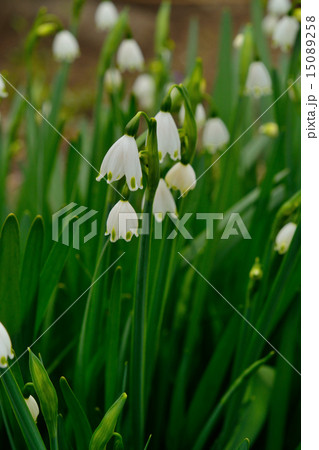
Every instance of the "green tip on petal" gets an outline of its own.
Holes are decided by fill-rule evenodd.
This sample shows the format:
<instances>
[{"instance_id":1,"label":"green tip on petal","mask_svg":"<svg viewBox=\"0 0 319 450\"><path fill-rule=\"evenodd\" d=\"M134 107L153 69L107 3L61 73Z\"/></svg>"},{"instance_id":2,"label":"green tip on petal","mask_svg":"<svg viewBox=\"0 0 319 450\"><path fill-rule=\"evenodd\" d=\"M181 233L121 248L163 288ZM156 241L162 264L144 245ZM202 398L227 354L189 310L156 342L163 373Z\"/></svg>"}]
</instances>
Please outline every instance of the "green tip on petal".
<instances>
[{"instance_id":1,"label":"green tip on petal","mask_svg":"<svg viewBox=\"0 0 319 450\"><path fill-rule=\"evenodd\" d=\"M112 179L112 172L109 172L107 176L108 181L111 181Z\"/></svg>"},{"instance_id":2,"label":"green tip on petal","mask_svg":"<svg viewBox=\"0 0 319 450\"><path fill-rule=\"evenodd\" d=\"M111 240L113 243L116 239L116 232L114 227L111 232Z\"/></svg>"},{"instance_id":3,"label":"green tip on petal","mask_svg":"<svg viewBox=\"0 0 319 450\"><path fill-rule=\"evenodd\" d=\"M132 237L132 232L130 231L129 230L126 234L126 239L125 237L126 241L130 241Z\"/></svg>"},{"instance_id":4,"label":"green tip on petal","mask_svg":"<svg viewBox=\"0 0 319 450\"><path fill-rule=\"evenodd\" d=\"M132 177L130 182L132 190L133 189L137 188L136 187L136 184L135 177Z\"/></svg>"},{"instance_id":5,"label":"green tip on petal","mask_svg":"<svg viewBox=\"0 0 319 450\"><path fill-rule=\"evenodd\" d=\"M159 151L158 154L160 162L161 160L162 162L162 152Z\"/></svg>"}]
</instances>

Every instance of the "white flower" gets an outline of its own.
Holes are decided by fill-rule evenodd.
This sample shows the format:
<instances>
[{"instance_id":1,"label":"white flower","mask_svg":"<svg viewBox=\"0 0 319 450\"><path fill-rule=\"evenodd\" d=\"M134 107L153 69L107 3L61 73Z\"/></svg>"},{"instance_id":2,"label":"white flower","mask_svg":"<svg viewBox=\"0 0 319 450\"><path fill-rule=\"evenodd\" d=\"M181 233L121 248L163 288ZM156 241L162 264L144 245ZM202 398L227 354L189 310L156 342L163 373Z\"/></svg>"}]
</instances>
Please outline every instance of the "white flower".
<instances>
[{"instance_id":1,"label":"white flower","mask_svg":"<svg viewBox=\"0 0 319 450\"><path fill-rule=\"evenodd\" d=\"M268 0L268 10L271 14L279 16L286 14L290 9L291 8L291 4L290 0Z\"/></svg>"},{"instance_id":2,"label":"white flower","mask_svg":"<svg viewBox=\"0 0 319 450\"><path fill-rule=\"evenodd\" d=\"M294 45L295 41L300 25L297 19L293 17L288 16L284 16L284 17L280 19L276 25L274 30L272 40L273 38L273 43L275 47L280 47L282 51L287 51Z\"/></svg>"},{"instance_id":3,"label":"white flower","mask_svg":"<svg viewBox=\"0 0 319 450\"><path fill-rule=\"evenodd\" d=\"M278 21L278 17L274 15L270 14L269 14L265 16L262 21L262 28L264 32L267 36L272 36L273 32Z\"/></svg>"},{"instance_id":4,"label":"white flower","mask_svg":"<svg viewBox=\"0 0 319 450\"><path fill-rule=\"evenodd\" d=\"M109 30L114 26L117 21L118 17L118 13L116 8L112 2L110 1L102 1L98 6L95 13L95 21L97 29L102 31Z\"/></svg>"},{"instance_id":5,"label":"white flower","mask_svg":"<svg viewBox=\"0 0 319 450\"><path fill-rule=\"evenodd\" d=\"M106 87L108 91L112 92L118 90L120 87L122 83L122 76L120 72L117 68L110 68L105 72L104 81Z\"/></svg>"},{"instance_id":6,"label":"white flower","mask_svg":"<svg viewBox=\"0 0 319 450\"><path fill-rule=\"evenodd\" d=\"M120 200L112 209L109 214L106 224L106 231L105 235L110 235L111 242L114 242L121 238L125 239L126 241L130 241L133 235L138 236L138 217L134 209L128 201L124 201Z\"/></svg>"},{"instance_id":7,"label":"white flower","mask_svg":"<svg viewBox=\"0 0 319 450\"><path fill-rule=\"evenodd\" d=\"M213 155L217 150L222 148L229 142L230 136L227 128L223 121L218 117L208 119L205 125L203 133L203 143L204 147L208 149Z\"/></svg>"},{"instance_id":8,"label":"white flower","mask_svg":"<svg viewBox=\"0 0 319 450\"><path fill-rule=\"evenodd\" d=\"M11 340L9 335L6 329L2 323L0 321L0 367L5 369L8 365L7 358L13 359L14 358L14 354L12 348Z\"/></svg>"},{"instance_id":9,"label":"white flower","mask_svg":"<svg viewBox=\"0 0 319 450\"><path fill-rule=\"evenodd\" d=\"M157 122L157 141L158 145L159 161L162 162L167 153L168 153L173 160L181 159L181 144L177 127L172 116L169 112L160 111L156 114L155 118Z\"/></svg>"},{"instance_id":10,"label":"white flower","mask_svg":"<svg viewBox=\"0 0 319 450\"><path fill-rule=\"evenodd\" d=\"M25 401L33 418L34 421L37 422L37 418L39 414L39 408L37 403L33 396L30 395L29 397L25 399Z\"/></svg>"},{"instance_id":11,"label":"white flower","mask_svg":"<svg viewBox=\"0 0 319 450\"><path fill-rule=\"evenodd\" d=\"M113 144L106 154L102 162L100 170L100 175L96 178L98 182L107 175L107 182L109 183L118 180L124 176L126 177L126 181L128 186L131 191L135 191L139 188L143 188L142 183L142 173L137 144L134 138L125 134Z\"/></svg>"},{"instance_id":12,"label":"white flower","mask_svg":"<svg viewBox=\"0 0 319 450\"><path fill-rule=\"evenodd\" d=\"M287 252L291 243L292 240L297 227L296 223L289 222L279 231L276 237L275 242L275 249L279 254L283 254Z\"/></svg>"},{"instance_id":13,"label":"white flower","mask_svg":"<svg viewBox=\"0 0 319 450\"><path fill-rule=\"evenodd\" d=\"M277 123L273 122L269 122L260 126L258 132L259 130L259 133L267 136L272 138L276 138L278 136L279 132L279 128Z\"/></svg>"},{"instance_id":14,"label":"white flower","mask_svg":"<svg viewBox=\"0 0 319 450\"><path fill-rule=\"evenodd\" d=\"M158 185L155 195L153 205L153 213L157 222L162 222L164 218L166 213L170 213L175 219L177 216L176 205L173 196L164 180L161 178Z\"/></svg>"},{"instance_id":15,"label":"white flower","mask_svg":"<svg viewBox=\"0 0 319 450\"><path fill-rule=\"evenodd\" d=\"M140 105L144 109L148 110L153 107L155 100L155 94L156 88L154 79L151 75L147 74L140 74L136 79L133 85L132 91L136 96Z\"/></svg>"},{"instance_id":16,"label":"white flower","mask_svg":"<svg viewBox=\"0 0 319 450\"><path fill-rule=\"evenodd\" d=\"M266 67L263 62L259 61L255 61L250 64L246 81L245 89L245 93L254 97L258 98L265 95L269 95L272 91L272 83L270 75Z\"/></svg>"},{"instance_id":17,"label":"white flower","mask_svg":"<svg viewBox=\"0 0 319 450\"><path fill-rule=\"evenodd\" d=\"M142 70L144 65L144 58L141 50L137 42L133 39L126 39L121 42L117 54L117 62L119 67L121 71L130 70L128 71L138 70Z\"/></svg>"},{"instance_id":18,"label":"white flower","mask_svg":"<svg viewBox=\"0 0 319 450\"><path fill-rule=\"evenodd\" d=\"M198 129L202 128L205 123L206 119L206 114L204 106L200 103L196 105L195 115L195 119ZM181 124L183 124L185 119L185 108L183 103L182 105L179 112L179 120Z\"/></svg>"},{"instance_id":19,"label":"white flower","mask_svg":"<svg viewBox=\"0 0 319 450\"><path fill-rule=\"evenodd\" d=\"M4 98L8 96L8 92L7 94L6 89L5 83L1 75L0 76L0 98Z\"/></svg>"},{"instance_id":20,"label":"white flower","mask_svg":"<svg viewBox=\"0 0 319 450\"><path fill-rule=\"evenodd\" d=\"M177 189L180 191L182 196L186 196L189 191L194 189L196 185L196 176L193 167L189 164L185 165L180 162L178 162L168 171L166 175L165 180L168 186L173 189Z\"/></svg>"},{"instance_id":21,"label":"white flower","mask_svg":"<svg viewBox=\"0 0 319 450\"><path fill-rule=\"evenodd\" d=\"M241 48L242 45L244 41L244 34L242 33L238 33L240 34L237 34L233 41L233 48L237 49Z\"/></svg>"},{"instance_id":22,"label":"white flower","mask_svg":"<svg viewBox=\"0 0 319 450\"><path fill-rule=\"evenodd\" d=\"M58 61L72 63L80 54L79 46L77 41L73 34L66 30L64 30L57 33L54 38L53 43L53 52L54 56Z\"/></svg>"}]
</instances>

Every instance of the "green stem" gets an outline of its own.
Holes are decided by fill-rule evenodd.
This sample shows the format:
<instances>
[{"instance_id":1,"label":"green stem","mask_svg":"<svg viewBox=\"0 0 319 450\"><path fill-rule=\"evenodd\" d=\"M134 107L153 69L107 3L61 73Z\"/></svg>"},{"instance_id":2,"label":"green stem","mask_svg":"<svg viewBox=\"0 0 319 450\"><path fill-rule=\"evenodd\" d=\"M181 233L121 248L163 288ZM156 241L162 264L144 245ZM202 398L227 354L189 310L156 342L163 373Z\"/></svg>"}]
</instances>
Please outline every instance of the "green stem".
<instances>
[{"instance_id":1,"label":"green stem","mask_svg":"<svg viewBox=\"0 0 319 450\"><path fill-rule=\"evenodd\" d=\"M142 234L140 238L138 263L135 294L134 307L133 330L133 347L131 371L131 410L132 428L136 437L134 439L135 449L140 450L144 448L143 441L144 443L144 370L145 356L144 352L145 344L145 317L147 293L147 285L150 250L150 242L151 230L147 231L147 221L143 220L142 230ZM150 219L152 216L152 201L146 193L144 212Z\"/></svg>"},{"instance_id":2,"label":"green stem","mask_svg":"<svg viewBox=\"0 0 319 450\"><path fill-rule=\"evenodd\" d=\"M58 450L59 446L58 448L58 440L57 435L50 438L50 450Z\"/></svg>"},{"instance_id":3,"label":"green stem","mask_svg":"<svg viewBox=\"0 0 319 450\"><path fill-rule=\"evenodd\" d=\"M11 404L11 406L21 430L27 445L29 449L36 450L46 450L43 441L30 412L19 387L10 368L1 374L1 380Z\"/></svg>"}]
</instances>

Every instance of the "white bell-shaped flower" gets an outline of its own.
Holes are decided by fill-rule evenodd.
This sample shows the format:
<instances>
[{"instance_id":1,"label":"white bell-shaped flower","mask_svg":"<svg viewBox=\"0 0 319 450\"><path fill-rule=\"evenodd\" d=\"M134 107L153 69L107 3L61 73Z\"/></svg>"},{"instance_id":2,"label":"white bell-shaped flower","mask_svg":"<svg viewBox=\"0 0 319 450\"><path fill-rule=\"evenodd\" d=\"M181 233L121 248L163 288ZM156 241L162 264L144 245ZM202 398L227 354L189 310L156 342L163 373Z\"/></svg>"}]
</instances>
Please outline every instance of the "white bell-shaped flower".
<instances>
[{"instance_id":1,"label":"white bell-shaped flower","mask_svg":"<svg viewBox=\"0 0 319 450\"><path fill-rule=\"evenodd\" d=\"M224 147L229 141L230 137L229 132L225 124L220 118L215 117L207 120L204 128L202 141L205 148L207 148L210 153L214 154L218 150Z\"/></svg>"},{"instance_id":2,"label":"white bell-shaped flower","mask_svg":"<svg viewBox=\"0 0 319 450\"><path fill-rule=\"evenodd\" d=\"M105 235L110 235L111 242L116 242L120 238L130 241L133 235L138 236L138 217L134 209L128 201L120 200L111 210L107 219L106 226L106 231Z\"/></svg>"},{"instance_id":3,"label":"white bell-shaped flower","mask_svg":"<svg viewBox=\"0 0 319 450\"><path fill-rule=\"evenodd\" d=\"M272 14L269 14L265 16L262 21L262 29L266 36L272 36L273 33L276 25L278 21L278 17Z\"/></svg>"},{"instance_id":4,"label":"white bell-shaped flower","mask_svg":"<svg viewBox=\"0 0 319 450\"><path fill-rule=\"evenodd\" d=\"M153 213L157 222L161 222L164 220L166 213L170 213L171 216L175 218L177 217L177 213L175 201L172 194L169 189L165 181L161 178L158 185L155 195L153 203Z\"/></svg>"},{"instance_id":5,"label":"white bell-shaped flower","mask_svg":"<svg viewBox=\"0 0 319 450\"><path fill-rule=\"evenodd\" d=\"M144 58L141 50L137 42L133 39L124 39L121 43L118 49L117 56L117 63L121 71L126 71L124 70L132 71L136 70L141 71L144 65Z\"/></svg>"},{"instance_id":6,"label":"white bell-shaped flower","mask_svg":"<svg viewBox=\"0 0 319 450\"><path fill-rule=\"evenodd\" d=\"M280 16L285 14L289 11L291 7L291 3L290 0L268 0L268 8L269 13L275 15Z\"/></svg>"},{"instance_id":7,"label":"white bell-shaped flower","mask_svg":"<svg viewBox=\"0 0 319 450\"><path fill-rule=\"evenodd\" d=\"M98 6L95 13L95 21L97 29L103 31L110 30L114 26L117 21L118 17L118 12L114 4L110 1L102 1Z\"/></svg>"},{"instance_id":8,"label":"white bell-shaped flower","mask_svg":"<svg viewBox=\"0 0 319 450\"><path fill-rule=\"evenodd\" d=\"M6 98L8 95L7 91L6 93L6 88L5 83L1 75L0 76L0 98Z\"/></svg>"},{"instance_id":9,"label":"white bell-shaped flower","mask_svg":"<svg viewBox=\"0 0 319 450\"><path fill-rule=\"evenodd\" d=\"M39 408L37 403L33 396L30 395L28 398L25 398L25 401L32 416L34 421L37 422L37 418L39 414Z\"/></svg>"},{"instance_id":10,"label":"white bell-shaped flower","mask_svg":"<svg viewBox=\"0 0 319 450\"><path fill-rule=\"evenodd\" d=\"M142 172L137 145L134 137L125 134L115 142L106 154L102 162L100 170L100 174L96 179L99 181L106 176L108 183L118 180L125 176L127 184L130 190L134 191L139 188L143 188L142 181Z\"/></svg>"},{"instance_id":11,"label":"white bell-shaped flower","mask_svg":"<svg viewBox=\"0 0 319 450\"><path fill-rule=\"evenodd\" d=\"M110 68L105 72L104 81L106 89L110 92L117 91L120 87L122 83L122 76L120 71L116 68Z\"/></svg>"},{"instance_id":12,"label":"white bell-shaped flower","mask_svg":"<svg viewBox=\"0 0 319 450\"><path fill-rule=\"evenodd\" d=\"M272 40L275 47L280 47L281 50L285 52L291 49L295 42L297 34L299 30L300 25L298 21L295 17L285 16L279 20L276 25L273 34Z\"/></svg>"},{"instance_id":13,"label":"white bell-shaped flower","mask_svg":"<svg viewBox=\"0 0 319 450\"><path fill-rule=\"evenodd\" d=\"M57 33L54 38L53 43L53 54L56 60L61 62L65 62L72 63L80 54L79 45L77 40L71 32L67 30L64 30Z\"/></svg>"},{"instance_id":14,"label":"white bell-shaped flower","mask_svg":"<svg viewBox=\"0 0 319 450\"><path fill-rule=\"evenodd\" d=\"M266 67L263 62L259 61L255 61L250 64L246 81L245 89L245 93L254 97L258 98L262 96L271 94L272 90L272 83L270 75Z\"/></svg>"},{"instance_id":15,"label":"white bell-shaped flower","mask_svg":"<svg viewBox=\"0 0 319 450\"><path fill-rule=\"evenodd\" d=\"M174 120L172 116L169 112L160 111L156 114L155 118L157 122L157 141L158 145L159 161L162 162L167 153L173 160L177 160L181 158L181 144L179 135L177 127Z\"/></svg>"},{"instance_id":16,"label":"white bell-shaped flower","mask_svg":"<svg viewBox=\"0 0 319 450\"><path fill-rule=\"evenodd\" d=\"M14 354L12 348L11 340L9 335L6 329L2 323L0 321L0 367L5 369L8 365L7 358L13 359L14 358Z\"/></svg>"},{"instance_id":17,"label":"white bell-shaped flower","mask_svg":"<svg viewBox=\"0 0 319 450\"><path fill-rule=\"evenodd\" d=\"M134 94L135 94L142 109L148 110L152 108L154 104L155 100L155 94L156 88L154 78L149 74L140 74L136 79L133 85L132 90Z\"/></svg>"},{"instance_id":18,"label":"white bell-shaped flower","mask_svg":"<svg viewBox=\"0 0 319 450\"><path fill-rule=\"evenodd\" d=\"M275 240L275 249L279 254L283 254L287 252L289 248L297 227L296 223L290 222L285 225L284 226L278 233Z\"/></svg>"},{"instance_id":19,"label":"white bell-shaped flower","mask_svg":"<svg viewBox=\"0 0 319 450\"><path fill-rule=\"evenodd\" d=\"M202 128L204 126L206 119L206 112L204 106L200 103L196 105L195 115L195 119L198 129ZM183 103L182 105L179 112L179 121L181 125L184 123L185 117L185 107Z\"/></svg>"},{"instance_id":20,"label":"white bell-shaped flower","mask_svg":"<svg viewBox=\"0 0 319 450\"><path fill-rule=\"evenodd\" d=\"M196 176L195 172L193 168L190 164L185 165L179 161L168 171L165 177L165 181L169 187L175 190L180 190L182 197L186 196L189 191L194 189L196 185Z\"/></svg>"}]
</instances>

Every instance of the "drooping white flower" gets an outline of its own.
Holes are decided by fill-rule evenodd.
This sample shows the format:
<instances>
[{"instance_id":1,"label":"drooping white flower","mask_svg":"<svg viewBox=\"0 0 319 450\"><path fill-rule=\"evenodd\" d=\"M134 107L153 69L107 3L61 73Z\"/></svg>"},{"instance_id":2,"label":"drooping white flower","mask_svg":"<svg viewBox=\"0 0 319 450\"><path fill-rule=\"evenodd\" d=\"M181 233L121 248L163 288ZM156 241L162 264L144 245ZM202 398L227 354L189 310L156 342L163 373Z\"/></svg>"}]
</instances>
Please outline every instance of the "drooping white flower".
<instances>
[{"instance_id":1,"label":"drooping white flower","mask_svg":"<svg viewBox=\"0 0 319 450\"><path fill-rule=\"evenodd\" d=\"M272 138L276 138L278 136L279 132L279 128L277 123L273 122L269 122L260 126L258 132L259 130L259 133L267 136Z\"/></svg>"},{"instance_id":2,"label":"drooping white flower","mask_svg":"<svg viewBox=\"0 0 319 450\"><path fill-rule=\"evenodd\" d=\"M134 137L125 134L113 144L106 154L102 162L100 170L100 174L96 179L99 181L106 176L108 183L118 180L125 176L127 184L130 190L134 191L139 188L143 188L142 181L142 173L138 150L138 148Z\"/></svg>"},{"instance_id":3,"label":"drooping white flower","mask_svg":"<svg viewBox=\"0 0 319 450\"><path fill-rule=\"evenodd\" d=\"M186 196L189 191L194 189L196 185L196 176L195 172L193 168L190 164L185 165L179 161L168 171L165 177L165 181L170 188L180 191L182 196Z\"/></svg>"},{"instance_id":4,"label":"drooping white flower","mask_svg":"<svg viewBox=\"0 0 319 450\"><path fill-rule=\"evenodd\" d=\"M220 118L215 117L207 120L204 128L203 135L203 146L209 150L213 154L219 149L223 148L229 141L230 137L227 127L224 123Z\"/></svg>"},{"instance_id":5,"label":"drooping white flower","mask_svg":"<svg viewBox=\"0 0 319 450\"><path fill-rule=\"evenodd\" d=\"M242 33L240 33L236 35L233 41L233 48L237 49L241 48L242 45L244 41L244 34Z\"/></svg>"},{"instance_id":6,"label":"drooping white flower","mask_svg":"<svg viewBox=\"0 0 319 450\"><path fill-rule=\"evenodd\" d=\"M269 14L265 16L262 21L262 28L266 36L272 36L273 33L276 25L278 21L278 17L272 14Z\"/></svg>"},{"instance_id":7,"label":"drooping white flower","mask_svg":"<svg viewBox=\"0 0 319 450\"><path fill-rule=\"evenodd\" d=\"M28 398L25 398L25 401L33 418L34 421L37 422L37 418L39 414L39 408L37 403L33 396L30 395Z\"/></svg>"},{"instance_id":8,"label":"drooping white flower","mask_svg":"<svg viewBox=\"0 0 319 450\"><path fill-rule=\"evenodd\" d=\"M0 76L0 98L6 98L8 95L7 91L6 93L6 88L5 83L1 75Z\"/></svg>"},{"instance_id":9,"label":"drooping white flower","mask_svg":"<svg viewBox=\"0 0 319 450\"><path fill-rule=\"evenodd\" d=\"M285 225L284 226L278 233L275 240L275 249L279 254L283 254L287 252L289 248L297 227L296 223L290 222Z\"/></svg>"},{"instance_id":10,"label":"drooping white flower","mask_svg":"<svg viewBox=\"0 0 319 450\"><path fill-rule=\"evenodd\" d=\"M133 235L138 236L138 217L134 209L128 201L120 200L111 210L107 219L106 226L106 231L105 235L110 235L111 242L116 242L120 238L130 241Z\"/></svg>"},{"instance_id":11,"label":"drooping white flower","mask_svg":"<svg viewBox=\"0 0 319 450\"><path fill-rule=\"evenodd\" d=\"M266 67L263 62L259 61L255 61L250 64L246 81L245 90L246 94L258 98L265 95L269 95L272 91L272 83L270 75Z\"/></svg>"},{"instance_id":12,"label":"drooping white flower","mask_svg":"<svg viewBox=\"0 0 319 450\"><path fill-rule=\"evenodd\" d=\"M110 30L114 26L117 21L118 17L118 12L114 4L110 1L102 1L98 6L95 13L95 21L97 29L103 31Z\"/></svg>"},{"instance_id":13,"label":"drooping white flower","mask_svg":"<svg viewBox=\"0 0 319 450\"><path fill-rule=\"evenodd\" d=\"M290 0L268 0L268 9L269 13L275 15L280 16L285 14L289 11L291 7L291 3Z\"/></svg>"},{"instance_id":14,"label":"drooping white flower","mask_svg":"<svg viewBox=\"0 0 319 450\"><path fill-rule=\"evenodd\" d=\"M173 196L170 191L165 181L161 178L158 185L155 195L153 203L153 213L157 222L161 222L164 220L166 213L170 213L175 219L177 216L176 205Z\"/></svg>"},{"instance_id":15,"label":"drooping white flower","mask_svg":"<svg viewBox=\"0 0 319 450\"><path fill-rule=\"evenodd\" d=\"M56 60L61 62L65 62L72 63L80 54L79 46L78 42L74 36L70 31L66 30L62 30L55 35L53 42L53 54Z\"/></svg>"},{"instance_id":16,"label":"drooping white flower","mask_svg":"<svg viewBox=\"0 0 319 450\"><path fill-rule=\"evenodd\" d=\"M11 340L9 335L6 329L2 323L0 321L0 366L1 368L5 368L9 365L8 364L7 358L13 359L14 358L14 354L12 348Z\"/></svg>"},{"instance_id":17,"label":"drooping white flower","mask_svg":"<svg viewBox=\"0 0 319 450\"><path fill-rule=\"evenodd\" d=\"M204 106L200 103L196 105L195 115L195 119L197 126L199 129L203 127L205 123L206 119L206 112ZM185 119L185 108L183 103L182 105L179 112L179 121L182 125L183 124Z\"/></svg>"},{"instance_id":18,"label":"drooping white flower","mask_svg":"<svg viewBox=\"0 0 319 450\"><path fill-rule=\"evenodd\" d=\"M155 94L156 88L154 78L149 74L140 74L136 79L133 85L132 91L136 96L140 105L144 109L148 110L153 107L155 100Z\"/></svg>"},{"instance_id":19,"label":"drooping white flower","mask_svg":"<svg viewBox=\"0 0 319 450\"><path fill-rule=\"evenodd\" d=\"M280 47L281 50L285 52L292 48L295 42L297 34L299 30L300 24L295 17L285 16L279 20L276 25L274 30L272 40L273 38L273 43L275 47Z\"/></svg>"},{"instance_id":20,"label":"drooping white flower","mask_svg":"<svg viewBox=\"0 0 319 450\"><path fill-rule=\"evenodd\" d=\"M179 135L177 127L174 120L172 116L169 112L160 111L156 114L155 118L157 122L157 141L158 145L159 161L162 162L167 153L173 160L177 160L181 158L181 144Z\"/></svg>"},{"instance_id":21,"label":"drooping white flower","mask_svg":"<svg viewBox=\"0 0 319 450\"><path fill-rule=\"evenodd\" d=\"M119 89L122 83L122 76L120 72L117 68L110 68L105 72L104 81L106 87L109 92L111 92L115 91Z\"/></svg>"},{"instance_id":22,"label":"drooping white flower","mask_svg":"<svg viewBox=\"0 0 319 450\"><path fill-rule=\"evenodd\" d=\"M121 43L118 49L117 56L117 63L121 71L126 71L124 70L132 71L136 70L141 71L144 65L144 58L141 50L137 42L133 39L124 39Z\"/></svg>"}]
</instances>

